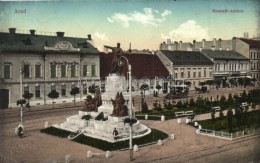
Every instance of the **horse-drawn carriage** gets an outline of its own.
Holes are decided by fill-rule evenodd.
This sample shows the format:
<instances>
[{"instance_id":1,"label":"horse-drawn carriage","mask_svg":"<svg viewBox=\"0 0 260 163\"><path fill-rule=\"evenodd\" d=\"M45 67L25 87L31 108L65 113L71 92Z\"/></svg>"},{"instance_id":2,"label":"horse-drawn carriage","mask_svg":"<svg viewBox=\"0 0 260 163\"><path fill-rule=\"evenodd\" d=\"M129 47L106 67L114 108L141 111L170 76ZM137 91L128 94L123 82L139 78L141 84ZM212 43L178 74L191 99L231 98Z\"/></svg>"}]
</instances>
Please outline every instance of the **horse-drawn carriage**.
<instances>
[{"instance_id":1,"label":"horse-drawn carriage","mask_svg":"<svg viewBox=\"0 0 260 163\"><path fill-rule=\"evenodd\" d=\"M186 85L174 85L172 88L171 86L170 93L169 93L164 97L167 99L173 99L182 98L186 98L188 96L189 90L188 86Z\"/></svg>"}]
</instances>

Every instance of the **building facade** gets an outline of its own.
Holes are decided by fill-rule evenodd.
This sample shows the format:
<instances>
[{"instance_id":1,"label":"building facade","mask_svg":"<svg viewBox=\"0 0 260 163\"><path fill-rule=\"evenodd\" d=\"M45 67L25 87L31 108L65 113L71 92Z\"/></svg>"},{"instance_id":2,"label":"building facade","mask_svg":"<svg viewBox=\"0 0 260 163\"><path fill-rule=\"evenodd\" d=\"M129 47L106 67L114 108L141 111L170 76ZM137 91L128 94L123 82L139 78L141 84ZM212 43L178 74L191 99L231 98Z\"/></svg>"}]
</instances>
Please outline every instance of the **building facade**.
<instances>
[{"instance_id":1,"label":"building facade","mask_svg":"<svg viewBox=\"0 0 260 163\"><path fill-rule=\"evenodd\" d=\"M56 101L57 103L66 102L71 102L73 99L70 93L71 88L76 86L83 89L78 97L82 98L87 91L84 91L89 83L100 79L100 70L99 51L90 43L91 39L91 35L88 35L88 38L80 38L64 37L64 32L57 32L57 36L53 36L37 35L35 30L30 30L30 34L24 34L16 33L16 28L11 28L9 33L0 33L0 72L1 82L0 84L1 96L8 97L4 105L10 107L16 106L16 101L21 98L24 93L29 92L33 94L30 104L33 105L39 105L51 103L53 101L48 97L48 93L52 90L59 92L59 97Z\"/></svg>"},{"instance_id":2,"label":"building facade","mask_svg":"<svg viewBox=\"0 0 260 163\"><path fill-rule=\"evenodd\" d=\"M170 73L172 78L175 85L185 84L189 82L190 84L190 90L194 90L196 88L194 87L199 87L199 84L208 80L213 80L213 62L202 54L201 52L193 51L175 51L165 50L162 50L158 51L158 56L164 64Z\"/></svg>"},{"instance_id":3,"label":"building facade","mask_svg":"<svg viewBox=\"0 0 260 163\"><path fill-rule=\"evenodd\" d=\"M237 52L229 50L214 50L216 49L210 50L205 49L200 51L211 60L214 62L213 71L213 77L215 81L219 81L221 87L225 87L225 86L230 83L225 83L230 79L249 78L251 78L250 73L250 63L249 59Z\"/></svg>"}]
</instances>

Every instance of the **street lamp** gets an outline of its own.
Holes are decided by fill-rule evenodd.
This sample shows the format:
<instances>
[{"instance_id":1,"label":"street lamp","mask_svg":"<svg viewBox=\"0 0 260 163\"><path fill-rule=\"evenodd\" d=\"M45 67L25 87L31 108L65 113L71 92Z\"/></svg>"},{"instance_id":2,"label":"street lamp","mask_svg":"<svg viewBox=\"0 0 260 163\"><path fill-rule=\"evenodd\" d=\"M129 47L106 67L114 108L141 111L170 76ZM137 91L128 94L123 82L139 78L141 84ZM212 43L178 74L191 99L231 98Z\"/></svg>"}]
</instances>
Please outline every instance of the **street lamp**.
<instances>
[{"instance_id":1,"label":"street lamp","mask_svg":"<svg viewBox=\"0 0 260 163\"><path fill-rule=\"evenodd\" d=\"M22 67L20 67L20 100L24 99L23 98L23 88L22 83L23 83L22 79L23 71ZM21 123L22 125L23 117L23 105L21 102L20 107L21 105L20 110L20 117Z\"/></svg>"},{"instance_id":2,"label":"street lamp","mask_svg":"<svg viewBox=\"0 0 260 163\"><path fill-rule=\"evenodd\" d=\"M123 58L127 61L128 68L129 80L129 109L130 107L129 114L129 120L128 118L130 127L129 130L130 134L129 141L130 159L131 162L133 159L133 152L132 141L133 137L132 133L133 127L132 129L133 122L131 121L135 120L131 118L133 118L132 107L132 79L131 70L131 66L128 61L128 60L125 56L121 56L118 60L119 60L119 64L121 64L123 63L120 63L122 57Z\"/></svg>"}]
</instances>

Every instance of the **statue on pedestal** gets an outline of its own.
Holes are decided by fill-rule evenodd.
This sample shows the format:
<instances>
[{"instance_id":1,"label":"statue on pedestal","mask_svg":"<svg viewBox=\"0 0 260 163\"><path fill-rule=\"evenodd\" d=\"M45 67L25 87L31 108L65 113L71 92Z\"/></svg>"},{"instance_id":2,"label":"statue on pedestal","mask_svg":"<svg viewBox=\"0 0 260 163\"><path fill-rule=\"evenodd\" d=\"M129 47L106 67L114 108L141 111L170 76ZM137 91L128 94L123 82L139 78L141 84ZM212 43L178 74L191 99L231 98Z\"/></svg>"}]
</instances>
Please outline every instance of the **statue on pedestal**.
<instances>
[{"instance_id":1,"label":"statue on pedestal","mask_svg":"<svg viewBox=\"0 0 260 163\"><path fill-rule=\"evenodd\" d=\"M97 112L98 108L98 107L102 105L102 100L100 92L98 90L95 95L93 99L90 95L88 96L87 97L86 102L85 100L84 110L89 111L93 111Z\"/></svg>"},{"instance_id":2,"label":"statue on pedestal","mask_svg":"<svg viewBox=\"0 0 260 163\"><path fill-rule=\"evenodd\" d=\"M127 106L123 103L125 103L125 100L122 94L122 93L117 92L116 99L111 101L114 103L113 104L113 112L111 116L121 117L126 116L128 116L128 111Z\"/></svg>"},{"instance_id":3,"label":"statue on pedestal","mask_svg":"<svg viewBox=\"0 0 260 163\"><path fill-rule=\"evenodd\" d=\"M120 47L120 43L117 43L117 47L104 46L105 48L113 50L112 51L113 58L112 62L112 66L111 73L117 73L121 74L122 70L122 66L124 65L120 64L121 61L119 59L122 55L123 54L123 50Z\"/></svg>"}]
</instances>

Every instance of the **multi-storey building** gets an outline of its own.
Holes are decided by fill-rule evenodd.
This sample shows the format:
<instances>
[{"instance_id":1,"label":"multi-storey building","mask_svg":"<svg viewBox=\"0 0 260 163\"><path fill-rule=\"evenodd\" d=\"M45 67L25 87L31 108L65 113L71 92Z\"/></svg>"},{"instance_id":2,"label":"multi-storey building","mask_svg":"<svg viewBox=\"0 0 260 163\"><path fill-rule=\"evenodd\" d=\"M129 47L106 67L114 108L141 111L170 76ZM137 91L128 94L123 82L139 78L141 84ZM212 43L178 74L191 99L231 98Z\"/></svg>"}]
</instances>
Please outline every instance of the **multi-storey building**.
<instances>
[{"instance_id":1,"label":"multi-storey building","mask_svg":"<svg viewBox=\"0 0 260 163\"><path fill-rule=\"evenodd\" d=\"M64 37L64 32L57 32L57 36L38 35L35 30L30 30L30 34L24 34L16 33L16 28L10 28L8 33L0 32L0 90L1 108L13 107L16 106L16 101L21 98L26 91L34 94L31 100L31 105L40 105L48 103L51 103L51 99L47 95L50 91L55 89L60 95L58 102L71 102L72 98L70 94L71 87L80 86L86 87L87 83L91 80L99 80L100 69L99 52L91 43L91 35L88 35L88 38L80 38ZM80 98L84 95L84 91L81 91Z\"/></svg>"},{"instance_id":2,"label":"multi-storey building","mask_svg":"<svg viewBox=\"0 0 260 163\"><path fill-rule=\"evenodd\" d=\"M250 59L250 73L251 77L252 77L258 80L259 85L260 83L259 84L260 76L260 40L256 40L240 38L236 38L235 40L236 46L236 51L237 51L246 57Z\"/></svg>"},{"instance_id":3,"label":"multi-storey building","mask_svg":"<svg viewBox=\"0 0 260 163\"><path fill-rule=\"evenodd\" d=\"M205 49L211 50L228 51L235 51L241 54L250 60L250 73L249 75L257 80L259 85L260 77L260 65L259 61L260 57L260 40L258 39L248 39L248 34L245 33L245 38L241 38L233 37L233 38L229 40L225 40L213 38L213 40L212 41L208 41L204 39L198 43L195 39L192 44L190 43L181 43L185 45L190 45L186 48L185 48L181 50L190 51L191 48L192 50L193 51L197 51ZM165 43L165 42L160 45L160 49L163 50L176 50L179 48L175 48L179 44L176 42L172 43L170 39L167 39L167 43ZM191 46L192 48L189 47Z\"/></svg>"},{"instance_id":4,"label":"multi-storey building","mask_svg":"<svg viewBox=\"0 0 260 163\"><path fill-rule=\"evenodd\" d=\"M173 78L176 85L183 84L189 82L191 83L190 88L192 90L196 87L198 87L200 82L204 82L208 80L212 80L213 78L213 62L201 53L202 52L196 51L175 51L165 50L161 50L159 51L158 52L158 56L164 64L170 73Z\"/></svg>"},{"instance_id":5,"label":"multi-storey building","mask_svg":"<svg viewBox=\"0 0 260 163\"><path fill-rule=\"evenodd\" d=\"M201 50L202 53L214 62L213 75L215 81L220 81L220 85L225 87L227 79L229 79L234 78L232 79L245 78L247 77L252 78L249 76L250 74L249 64L250 65L249 59L239 53L235 51L225 50L218 50L212 49L214 50L203 49L205 50Z\"/></svg>"}]
</instances>

